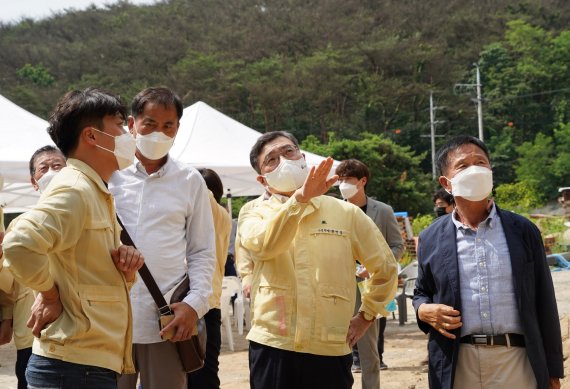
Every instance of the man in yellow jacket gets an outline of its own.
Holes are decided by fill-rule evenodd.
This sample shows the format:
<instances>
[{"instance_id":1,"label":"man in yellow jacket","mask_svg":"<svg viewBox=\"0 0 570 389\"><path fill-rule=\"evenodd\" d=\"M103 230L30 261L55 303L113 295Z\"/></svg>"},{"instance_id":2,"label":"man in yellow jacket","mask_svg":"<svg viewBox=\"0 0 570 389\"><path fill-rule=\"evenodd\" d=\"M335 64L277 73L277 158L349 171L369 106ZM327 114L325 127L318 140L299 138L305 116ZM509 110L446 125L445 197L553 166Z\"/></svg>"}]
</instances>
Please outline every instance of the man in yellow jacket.
<instances>
[{"instance_id":1,"label":"man in yellow jacket","mask_svg":"<svg viewBox=\"0 0 570 389\"><path fill-rule=\"evenodd\" d=\"M0 305L2 313L0 332L6 329L8 337L0 335L0 344L10 343L12 332L17 352L15 371L18 381L18 389L24 389L28 388L25 376L25 371L32 352L33 337L31 329L26 325L35 297L31 289L23 286L14 280L10 271L4 268L0 269ZM29 166L31 183L35 190L41 193L46 189L51 180L66 164L65 156L55 147L51 145L47 145L35 151L30 159Z\"/></svg>"},{"instance_id":2,"label":"man in yellow jacket","mask_svg":"<svg viewBox=\"0 0 570 389\"><path fill-rule=\"evenodd\" d=\"M137 271L143 263L143 256L134 248L121 245L119 239L120 233L112 197L105 184L113 172L132 163L136 146L133 137L124 131L125 107L114 95L94 88L89 88L83 91L72 91L63 96L50 116L48 133L67 159L67 165L52 180L35 207L12 222L6 234L3 244L5 263L18 282L39 292L27 322L35 337L32 355L28 363L26 377L29 387L72 388L85 387L116 388L116 373L133 371L131 344L132 325L129 292Z\"/></svg>"},{"instance_id":3,"label":"man in yellow jacket","mask_svg":"<svg viewBox=\"0 0 570 389\"><path fill-rule=\"evenodd\" d=\"M241 236L239 241L251 255L254 262L251 293L252 307L252 328L248 335L249 341L250 384L252 388L351 388L353 383L351 371L351 348L374 321L377 314L386 314L384 307L393 297L396 287L397 266L391 251L375 224L357 206L323 195L339 177L327 178L333 162L329 157L317 167L308 168L295 138L287 132L271 132L261 136L253 147L250 154L251 165L259 174L257 180L273 194L271 198L241 214L238 224ZM362 306L353 318L356 288L354 270L357 258L371 273L370 290L362 296Z\"/></svg>"}]
</instances>

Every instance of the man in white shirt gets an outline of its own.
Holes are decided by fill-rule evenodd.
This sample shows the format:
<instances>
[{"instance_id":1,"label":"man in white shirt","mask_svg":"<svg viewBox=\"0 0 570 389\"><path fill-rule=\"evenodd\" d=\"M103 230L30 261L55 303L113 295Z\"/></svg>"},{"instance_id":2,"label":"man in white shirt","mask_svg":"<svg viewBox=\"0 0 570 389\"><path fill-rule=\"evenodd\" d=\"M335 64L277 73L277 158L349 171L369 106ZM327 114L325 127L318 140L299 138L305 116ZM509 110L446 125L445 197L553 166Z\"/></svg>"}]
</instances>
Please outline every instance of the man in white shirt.
<instances>
[{"instance_id":1,"label":"man in white shirt","mask_svg":"<svg viewBox=\"0 0 570 389\"><path fill-rule=\"evenodd\" d=\"M211 285L215 261L215 244L213 223L207 188L199 172L195 169L172 159L168 154L178 130L183 108L180 99L169 88L146 88L136 96L132 103L132 114L128 119L129 130L136 139L137 147L135 164L113 175L108 186L115 199L118 214L137 247L145 256L147 265L163 295L179 282L187 271L190 281L190 291L182 302L170 305L176 318L161 331L158 322L158 309L145 284L140 279L131 290L134 323L133 330L133 351L137 370L144 388L166 388L179 389L186 388L188 378L182 367L174 342L185 340L190 337L198 319L209 311L208 298L212 291ZM135 389L138 374L122 375L119 381L119 389ZM160 337L173 328L174 333L170 341L164 341Z\"/></svg>"}]
</instances>

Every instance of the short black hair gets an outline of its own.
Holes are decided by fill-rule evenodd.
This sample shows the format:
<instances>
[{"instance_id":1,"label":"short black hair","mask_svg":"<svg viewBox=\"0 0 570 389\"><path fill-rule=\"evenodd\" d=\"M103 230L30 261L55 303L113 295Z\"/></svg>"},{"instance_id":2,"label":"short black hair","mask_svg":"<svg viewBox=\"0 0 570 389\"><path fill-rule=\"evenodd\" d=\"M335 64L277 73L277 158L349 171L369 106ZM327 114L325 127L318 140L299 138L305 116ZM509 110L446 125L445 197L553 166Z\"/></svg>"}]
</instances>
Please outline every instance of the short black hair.
<instances>
[{"instance_id":1,"label":"short black hair","mask_svg":"<svg viewBox=\"0 0 570 389\"><path fill-rule=\"evenodd\" d=\"M198 170L204 179L208 188L212 193L217 203L220 204L221 199L223 195L224 190L222 181L218 174L214 170L207 168L199 168Z\"/></svg>"},{"instance_id":2,"label":"short black hair","mask_svg":"<svg viewBox=\"0 0 570 389\"><path fill-rule=\"evenodd\" d=\"M435 192L431 200L435 203L437 199L441 199L448 203L449 205L453 205L455 203L453 195L447 192L444 188L441 188Z\"/></svg>"},{"instance_id":3,"label":"short black hair","mask_svg":"<svg viewBox=\"0 0 570 389\"><path fill-rule=\"evenodd\" d=\"M253 168L257 173L261 173L261 169L258 165L258 159L261 152L266 144L274 140L279 137L284 137L292 141L296 147L299 147L299 144L297 140L291 133L284 131L272 131L264 134L259 137L256 142L253 146L250 152L250 163Z\"/></svg>"},{"instance_id":4,"label":"short black hair","mask_svg":"<svg viewBox=\"0 0 570 389\"><path fill-rule=\"evenodd\" d=\"M355 177L359 180L366 176L367 179L366 186L370 180L370 171L366 164L356 159L348 159L341 162L336 169L335 174L341 177Z\"/></svg>"},{"instance_id":5,"label":"short black hair","mask_svg":"<svg viewBox=\"0 0 570 389\"><path fill-rule=\"evenodd\" d=\"M177 114L178 120L180 120L183 114L183 105L179 96L170 89L166 87L161 86L159 87L149 87L138 93L133 99L131 106L131 112L132 116L136 117L143 113L146 103L152 103L159 104L166 108L175 107Z\"/></svg>"},{"instance_id":6,"label":"short black hair","mask_svg":"<svg viewBox=\"0 0 570 389\"><path fill-rule=\"evenodd\" d=\"M472 144L476 146L482 150L490 161L490 157L488 149L484 143L479 139L475 137L468 135L459 135L449 140L443 147L439 149L436 157L436 161L437 169L440 175L444 175L447 170L449 162L449 153L455 150L464 145L468 144Z\"/></svg>"},{"instance_id":7,"label":"short black hair","mask_svg":"<svg viewBox=\"0 0 570 389\"><path fill-rule=\"evenodd\" d=\"M33 176L35 172L35 164L37 157L44 153L56 153L63 154L61 151L54 146L50 145L47 145L40 148L33 153L31 157L29 162L29 166L30 176L34 177Z\"/></svg>"},{"instance_id":8,"label":"short black hair","mask_svg":"<svg viewBox=\"0 0 570 389\"><path fill-rule=\"evenodd\" d=\"M67 158L70 154L77 147L81 130L87 126L102 127L104 117L110 115L120 115L125 121L126 117L126 107L121 101L119 97L109 92L95 88L88 88L82 91L76 90L68 92L58 101L54 110L50 115L49 120L48 134L62 153Z\"/></svg>"}]
</instances>

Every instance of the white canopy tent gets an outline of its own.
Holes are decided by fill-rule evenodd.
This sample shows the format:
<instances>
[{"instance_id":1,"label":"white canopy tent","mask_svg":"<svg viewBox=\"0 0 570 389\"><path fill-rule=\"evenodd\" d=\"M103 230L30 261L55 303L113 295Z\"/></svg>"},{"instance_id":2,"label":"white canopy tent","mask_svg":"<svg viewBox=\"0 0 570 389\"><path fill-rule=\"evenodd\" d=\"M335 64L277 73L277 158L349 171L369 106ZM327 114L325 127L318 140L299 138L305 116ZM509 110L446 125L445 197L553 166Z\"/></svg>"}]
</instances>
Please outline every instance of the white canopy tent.
<instances>
[{"instance_id":1,"label":"white canopy tent","mask_svg":"<svg viewBox=\"0 0 570 389\"><path fill-rule=\"evenodd\" d=\"M174 145L170 152L171 157L196 167L206 167L215 170L220 176L224 185L225 193L234 196L255 196L263 193L263 188L256 180L257 174L249 164L249 151L261 134L216 110L203 102L198 102L185 109ZM5 213L25 211L35 204L40 195L33 190L29 179L29 160L34 151L43 146L53 143L46 131L48 122L26 111L0 95L0 112L6 124L0 124L0 177L4 179L4 186L0 192L0 203ZM319 164L324 158L310 152L304 152L307 161L310 166Z\"/></svg>"},{"instance_id":2,"label":"white canopy tent","mask_svg":"<svg viewBox=\"0 0 570 389\"><path fill-rule=\"evenodd\" d=\"M29 160L32 154L39 148L53 143L46 131L48 122L23 109L4 97L0 95L0 115L3 119L0 125L0 176L4 181L4 186L0 190L0 204L4 209L5 213L24 211L37 202L39 194L33 190L29 175Z\"/></svg>"},{"instance_id":3,"label":"white canopy tent","mask_svg":"<svg viewBox=\"0 0 570 389\"><path fill-rule=\"evenodd\" d=\"M219 174L224 185L225 192L235 196L253 196L262 194L264 189L256 180L257 174L251 166L249 160L249 152L261 133L254 130L225 115L206 104L200 101L184 109L180 127L173 147L170 153L172 157L196 167L205 167L213 169ZM309 166L318 165L324 158L308 152L304 153Z\"/></svg>"}]
</instances>

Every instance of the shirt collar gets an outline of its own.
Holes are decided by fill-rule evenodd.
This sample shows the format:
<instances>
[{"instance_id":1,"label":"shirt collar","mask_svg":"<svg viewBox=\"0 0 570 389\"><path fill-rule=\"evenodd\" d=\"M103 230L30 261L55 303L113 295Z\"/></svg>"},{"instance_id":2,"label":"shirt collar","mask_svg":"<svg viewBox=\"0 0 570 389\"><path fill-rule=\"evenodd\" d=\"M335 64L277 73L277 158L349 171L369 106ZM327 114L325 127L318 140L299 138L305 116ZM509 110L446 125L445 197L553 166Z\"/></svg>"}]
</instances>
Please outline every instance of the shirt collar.
<instances>
[{"instance_id":1,"label":"shirt collar","mask_svg":"<svg viewBox=\"0 0 570 389\"><path fill-rule=\"evenodd\" d=\"M91 180L95 183L100 190L105 193L110 194L109 190L103 180L97 172L90 166L84 162L80 160L72 158L67 158L67 167L79 171L85 175Z\"/></svg>"},{"instance_id":2,"label":"shirt collar","mask_svg":"<svg viewBox=\"0 0 570 389\"><path fill-rule=\"evenodd\" d=\"M135 157L134 163L125 169L133 173L139 172L147 176L153 176L160 177L164 176L171 165L172 164L170 156L167 154L167 159L164 165L162 165L160 169L154 173L150 175L147 173L142 163Z\"/></svg>"},{"instance_id":3,"label":"shirt collar","mask_svg":"<svg viewBox=\"0 0 570 389\"><path fill-rule=\"evenodd\" d=\"M274 194L270 197L275 199L279 202L283 204L288 201L290 197L274 193ZM318 209L320 205L321 200L321 196L318 196L313 198L308 202L316 209Z\"/></svg>"},{"instance_id":4,"label":"shirt collar","mask_svg":"<svg viewBox=\"0 0 570 389\"><path fill-rule=\"evenodd\" d=\"M493 200L490 200L490 210L489 214L486 219L485 219L479 224L487 227L492 229L495 225L495 221L499 218L496 209L496 207ZM452 220L457 229L472 229L464 224L458 219L457 208L454 208L452 215Z\"/></svg>"}]
</instances>

